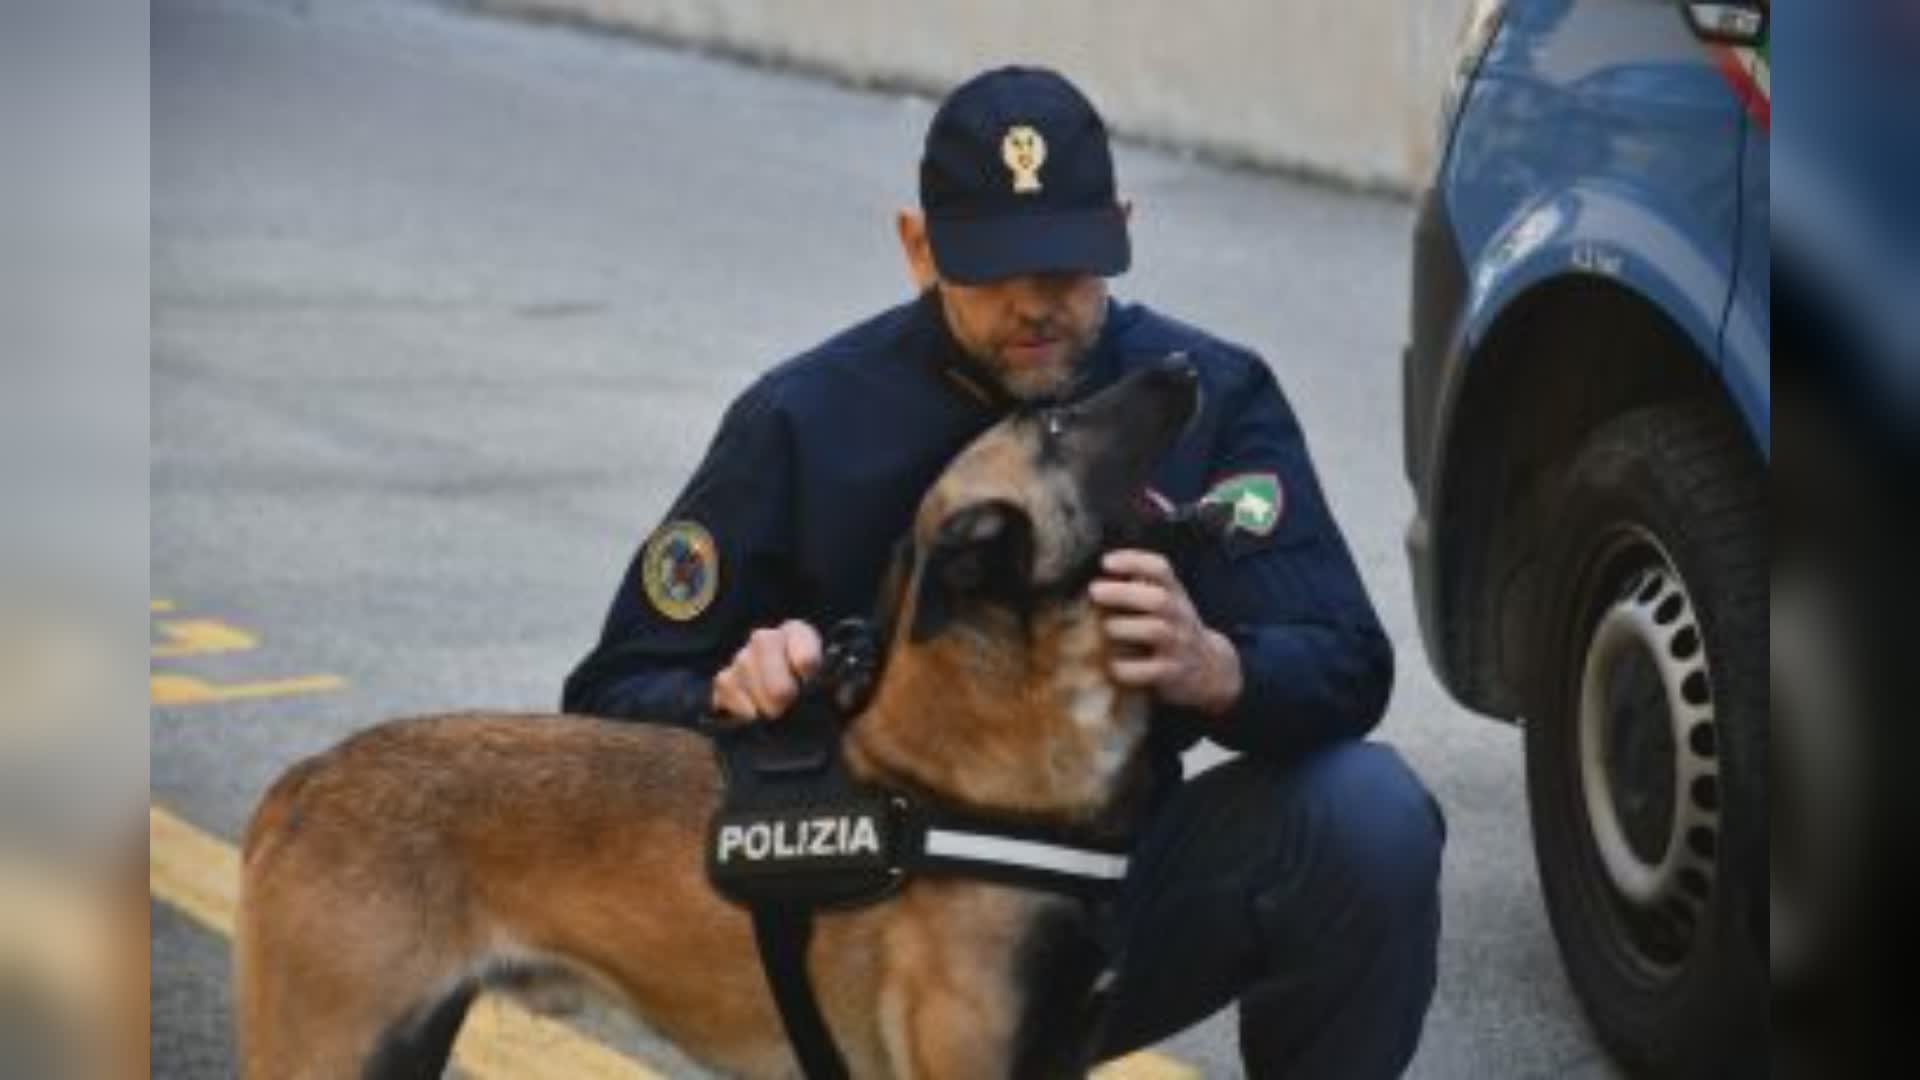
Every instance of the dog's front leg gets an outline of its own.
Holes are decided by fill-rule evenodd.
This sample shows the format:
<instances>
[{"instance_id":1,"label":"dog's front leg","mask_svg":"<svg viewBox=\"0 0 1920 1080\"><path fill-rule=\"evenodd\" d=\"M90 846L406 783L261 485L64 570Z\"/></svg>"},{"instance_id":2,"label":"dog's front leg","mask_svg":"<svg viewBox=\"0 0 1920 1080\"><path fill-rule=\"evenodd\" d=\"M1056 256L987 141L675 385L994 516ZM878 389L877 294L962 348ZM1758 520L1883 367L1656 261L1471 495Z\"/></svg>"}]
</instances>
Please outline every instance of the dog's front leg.
<instances>
[{"instance_id":1,"label":"dog's front leg","mask_svg":"<svg viewBox=\"0 0 1920 1080\"><path fill-rule=\"evenodd\" d=\"M920 978L900 980L883 992L880 1003L881 1032L891 1080L980 1080L1013 1075L1015 1023L1009 1001L988 999L941 977L942 973L930 972Z\"/></svg>"},{"instance_id":2,"label":"dog's front leg","mask_svg":"<svg viewBox=\"0 0 1920 1080\"><path fill-rule=\"evenodd\" d=\"M1065 901L1010 887L969 881L921 879L909 886L892 910L883 939L878 993L870 1014L877 1018L886 1076L899 1080L1000 1080L1025 1069L1020 1046L1035 974L1045 974L1047 952L1035 953L1035 937Z\"/></svg>"}]
</instances>

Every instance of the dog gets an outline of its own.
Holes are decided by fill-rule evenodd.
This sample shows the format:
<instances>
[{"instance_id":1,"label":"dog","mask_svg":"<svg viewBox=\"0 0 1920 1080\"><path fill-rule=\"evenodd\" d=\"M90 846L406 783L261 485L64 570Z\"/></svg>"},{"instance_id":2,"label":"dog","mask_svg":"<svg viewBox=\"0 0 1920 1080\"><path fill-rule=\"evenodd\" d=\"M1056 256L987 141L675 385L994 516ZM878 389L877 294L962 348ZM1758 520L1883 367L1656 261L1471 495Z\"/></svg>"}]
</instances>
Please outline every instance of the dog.
<instances>
[{"instance_id":1,"label":"dog","mask_svg":"<svg viewBox=\"0 0 1920 1080\"><path fill-rule=\"evenodd\" d=\"M704 871L706 829L724 791L709 738L681 728L576 716L465 714L389 720L287 770L266 792L246 829L235 950L237 1049L245 1078L439 1076L470 1001L482 990L575 984L603 992L693 1059L726 1075L773 1078L799 1075L745 912L715 893ZM841 746L849 769L861 782L1027 823L1111 824L1141 780L1149 701L1111 680L1107 643L1085 589L1103 552L1140 523L1148 474L1198 410L1197 373L1172 361L1142 370L1072 406L1025 408L963 448L923 497L882 590L883 661L865 705L850 721ZM980 1077L1084 1072L1083 1050L1047 1010L1083 998L1098 968L1056 963L1062 926L1084 934L1084 904L1067 896L978 879L918 876L877 904L820 913L807 957L820 1010L854 1077Z\"/></svg>"}]
</instances>

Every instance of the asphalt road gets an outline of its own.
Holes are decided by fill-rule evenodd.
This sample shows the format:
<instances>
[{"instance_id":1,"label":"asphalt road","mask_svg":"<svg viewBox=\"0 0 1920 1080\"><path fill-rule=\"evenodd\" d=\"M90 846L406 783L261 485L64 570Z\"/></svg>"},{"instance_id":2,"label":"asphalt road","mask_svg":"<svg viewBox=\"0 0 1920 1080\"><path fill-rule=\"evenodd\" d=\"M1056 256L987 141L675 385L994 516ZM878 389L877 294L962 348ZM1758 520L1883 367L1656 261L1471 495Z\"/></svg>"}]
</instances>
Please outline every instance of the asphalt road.
<instances>
[{"instance_id":1,"label":"asphalt road","mask_svg":"<svg viewBox=\"0 0 1920 1080\"><path fill-rule=\"evenodd\" d=\"M699 455L726 401L763 368L907 293L889 222L912 197L913 161L931 107L615 38L419 5L159 0L153 14L152 362L153 800L168 813L231 844L262 787L291 761L383 716L471 707L552 708L562 676L590 644L624 564ZM1433 683L1417 637L1401 540L1410 500L1400 468L1397 361L1405 320L1410 209L1123 144L1120 182L1135 201L1137 267L1115 290L1255 347L1271 362L1304 422L1327 490L1400 652L1399 680L1384 737L1402 748L1437 793L1450 819L1440 991L1412 1074L1419 1077L1609 1076L1559 970L1532 867L1516 731L1463 713ZM192 1077L228 1074L224 940L161 896L154 904L154 1075ZM1238 1074L1230 1021L1220 1017L1159 1049L1211 1077Z\"/></svg>"}]
</instances>

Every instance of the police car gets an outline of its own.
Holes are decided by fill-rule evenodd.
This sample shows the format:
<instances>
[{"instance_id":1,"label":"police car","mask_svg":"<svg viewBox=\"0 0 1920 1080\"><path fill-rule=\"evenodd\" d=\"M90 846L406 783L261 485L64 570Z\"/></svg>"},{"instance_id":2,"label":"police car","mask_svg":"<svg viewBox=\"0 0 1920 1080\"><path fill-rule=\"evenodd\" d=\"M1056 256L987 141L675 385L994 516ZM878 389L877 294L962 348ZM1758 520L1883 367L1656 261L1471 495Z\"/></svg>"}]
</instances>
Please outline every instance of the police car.
<instances>
[{"instance_id":1,"label":"police car","mask_svg":"<svg viewBox=\"0 0 1920 1080\"><path fill-rule=\"evenodd\" d=\"M1569 978L1605 1044L1635 1072L1696 1076L1748 1070L1766 1054L1768 991L1768 483L1770 470L1769 5L1761 0L1473 0L1442 112L1439 163L1421 201L1415 233L1410 341L1403 367L1405 464L1417 501L1407 540L1426 654L1447 690L1470 709L1523 723L1528 795L1542 888Z\"/></svg>"}]
</instances>

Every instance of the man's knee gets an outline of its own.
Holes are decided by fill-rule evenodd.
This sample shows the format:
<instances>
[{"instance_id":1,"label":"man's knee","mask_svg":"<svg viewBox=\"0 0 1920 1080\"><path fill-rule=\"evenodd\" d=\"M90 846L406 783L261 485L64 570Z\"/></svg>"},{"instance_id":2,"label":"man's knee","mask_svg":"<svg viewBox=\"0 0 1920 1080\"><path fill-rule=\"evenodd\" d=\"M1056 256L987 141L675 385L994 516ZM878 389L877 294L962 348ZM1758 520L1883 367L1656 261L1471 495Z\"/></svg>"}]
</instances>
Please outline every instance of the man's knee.
<instances>
[{"instance_id":1,"label":"man's knee","mask_svg":"<svg viewBox=\"0 0 1920 1080\"><path fill-rule=\"evenodd\" d=\"M1439 866L1445 831L1437 806L1423 785L1396 752L1382 745L1359 743L1330 747L1277 773L1279 859L1252 903L1269 967L1241 1001L1241 1043L1249 1075L1398 1076L1413 1053L1436 982Z\"/></svg>"},{"instance_id":2,"label":"man's knee","mask_svg":"<svg viewBox=\"0 0 1920 1080\"><path fill-rule=\"evenodd\" d=\"M1439 807L1425 787L1394 749L1377 743L1351 743L1332 747L1302 762L1287 794L1287 811L1302 843L1301 855L1310 865L1303 868L1324 898L1337 905L1347 918L1361 918L1374 925L1393 925L1424 912L1436 902L1445 827Z\"/></svg>"}]
</instances>

